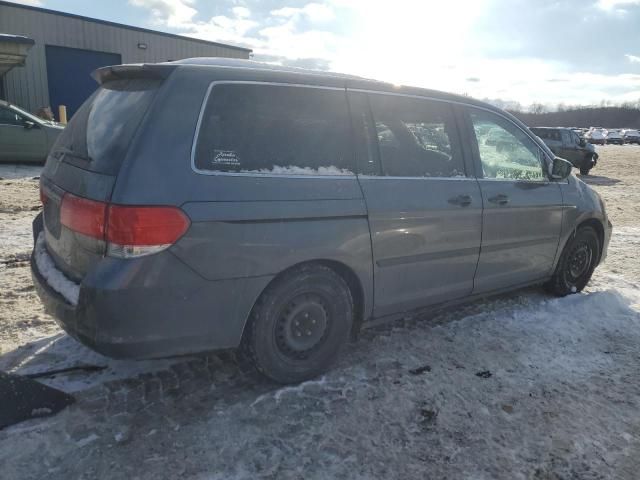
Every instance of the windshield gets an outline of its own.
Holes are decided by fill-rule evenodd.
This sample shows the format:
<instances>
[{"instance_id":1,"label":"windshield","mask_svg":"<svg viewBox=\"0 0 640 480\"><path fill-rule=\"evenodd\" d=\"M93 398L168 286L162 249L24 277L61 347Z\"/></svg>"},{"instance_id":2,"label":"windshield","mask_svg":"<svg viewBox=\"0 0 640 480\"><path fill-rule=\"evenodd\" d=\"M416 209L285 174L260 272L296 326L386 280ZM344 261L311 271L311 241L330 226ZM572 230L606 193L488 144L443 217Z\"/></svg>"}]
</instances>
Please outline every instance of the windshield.
<instances>
[{"instance_id":1,"label":"windshield","mask_svg":"<svg viewBox=\"0 0 640 480\"><path fill-rule=\"evenodd\" d=\"M109 82L101 86L82 106L73 117L55 145L52 154L57 157L64 155L66 161L73 163L81 163L81 167L93 171L110 174L116 174L126 154L128 146L157 91L160 81L148 79L125 79Z\"/></svg>"},{"instance_id":2,"label":"windshield","mask_svg":"<svg viewBox=\"0 0 640 480\"><path fill-rule=\"evenodd\" d=\"M25 117L29 120L38 123L44 123L44 120L18 107L14 105L10 105L9 108L14 111Z\"/></svg>"}]
</instances>

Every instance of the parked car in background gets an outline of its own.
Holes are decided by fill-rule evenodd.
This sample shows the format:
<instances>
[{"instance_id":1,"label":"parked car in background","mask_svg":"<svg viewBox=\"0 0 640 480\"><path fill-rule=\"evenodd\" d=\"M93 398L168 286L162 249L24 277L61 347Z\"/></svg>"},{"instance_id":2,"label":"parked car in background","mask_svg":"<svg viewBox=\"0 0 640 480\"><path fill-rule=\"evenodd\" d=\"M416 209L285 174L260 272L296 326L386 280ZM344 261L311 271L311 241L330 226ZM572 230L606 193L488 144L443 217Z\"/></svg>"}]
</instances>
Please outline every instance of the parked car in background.
<instances>
[{"instance_id":1,"label":"parked car in background","mask_svg":"<svg viewBox=\"0 0 640 480\"><path fill-rule=\"evenodd\" d=\"M618 130L616 129L609 129L604 131L604 134L605 140L607 144L613 144L622 145L624 144L624 140L622 136Z\"/></svg>"},{"instance_id":2,"label":"parked car in background","mask_svg":"<svg viewBox=\"0 0 640 480\"><path fill-rule=\"evenodd\" d=\"M269 378L282 383L300 382L323 373L363 323L402 318L407 314L529 285L544 285L559 297L581 291L606 254L612 228L599 195L571 173L571 163L554 155L525 125L503 110L470 98L429 90L396 86L357 77L277 66L236 59L199 58L161 64L123 65L101 68L94 75L101 87L78 110L49 155L39 181L44 209L33 222L34 248L30 265L36 289L46 308L67 332L96 350L114 357L157 357L239 347L242 356Z\"/></svg>"},{"instance_id":3,"label":"parked car in background","mask_svg":"<svg viewBox=\"0 0 640 480\"><path fill-rule=\"evenodd\" d=\"M596 145L596 144L601 145L605 145L606 141L605 136L602 129L594 128L590 128L585 134L585 139L590 143Z\"/></svg>"},{"instance_id":4,"label":"parked car in background","mask_svg":"<svg viewBox=\"0 0 640 480\"><path fill-rule=\"evenodd\" d=\"M20 108L5 101L0 100L0 162L44 162L48 153L64 126L55 122L44 120L25 111Z\"/></svg>"},{"instance_id":5,"label":"parked car in background","mask_svg":"<svg viewBox=\"0 0 640 480\"><path fill-rule=\"evenodd\" d=\"M594 147L584 139L581 139L575 131L569 128L547 127L533 127L529 129L541 139L551 150L554 154L571 162L573 166L579 169L582 175L588 175L590 170L596 165L598 157Z\"/></svg>"},{"instance_id":6,"label":"parked car in background","mask_svg":"<svg viewBox=\"0 0 640 480\"><path fill-rule=\"evenodd\" d=\"M624 142L630 144L640 144L640 133L638 130L634 129L626 129L621 132Z\"/></svg>"}]
</instances>

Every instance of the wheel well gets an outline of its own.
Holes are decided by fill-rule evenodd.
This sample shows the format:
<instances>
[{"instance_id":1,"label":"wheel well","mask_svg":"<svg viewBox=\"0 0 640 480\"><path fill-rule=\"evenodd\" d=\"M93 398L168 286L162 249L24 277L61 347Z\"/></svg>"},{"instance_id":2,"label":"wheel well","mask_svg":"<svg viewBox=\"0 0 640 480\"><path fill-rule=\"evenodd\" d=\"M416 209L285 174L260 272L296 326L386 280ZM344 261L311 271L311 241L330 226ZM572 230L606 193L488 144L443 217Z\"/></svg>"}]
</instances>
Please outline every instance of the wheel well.
<instances>
[{"instance_id":1,"label":"wheel well","mask_svg":"<svg viewBox=\"0 0 640 480\"><path fill-rule=\"evenodd\" d=\"M354 303L354 315L352 333L352 338L356 338L364 319L364 293L362 285L356 273L349 267L343 263L333 260L320 259L301 262L291 266L277 274L269 283L263 291L265 290L282 276L293 269L298 268L304 265L322 265L331 269L336 273L347 283Z\"/></svg>"},{"instance_id":2,"label":"wheel well","mask_svg":"<svg viewBox=\"0 0 640 480\"><path fill-rule=\"evenodd\" d=\"M598 264L602 255L602 248L604 244L604 229L602 223L598 220L594 218L590 219L586 220L581 223L577 226L576 231L581 228L585 227L589 227L593 228L596 232L598 236L599 246L599 253Z\"/></svg>"}]
</instances>

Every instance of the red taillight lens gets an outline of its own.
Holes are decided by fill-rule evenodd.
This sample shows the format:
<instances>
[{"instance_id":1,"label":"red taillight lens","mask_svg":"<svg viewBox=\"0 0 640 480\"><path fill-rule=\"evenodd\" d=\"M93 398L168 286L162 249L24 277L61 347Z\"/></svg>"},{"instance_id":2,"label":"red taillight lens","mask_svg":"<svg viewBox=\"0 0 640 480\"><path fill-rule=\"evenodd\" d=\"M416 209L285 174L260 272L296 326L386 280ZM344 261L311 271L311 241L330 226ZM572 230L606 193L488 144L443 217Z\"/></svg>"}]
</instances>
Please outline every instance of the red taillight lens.
<instances>
[{"instance_id":1,"label":"red taillight lens","mask_svg":"<svg viewBox=\"0 0 640 480\"><path fill-rule=\"evenodd\" d=\"M175 207L158 207L150 206L146 207L111 205L109 207L107 237L108 242L124 246L155 246L173 244L185 233L190 224L188 217L179 209Z\"/></svg>"},{"instance_id":2,"label":"red taillight lens","mask_svg":"<svg viewBox=\"0 0 640 480\"><path fill-rule=\"evenodd\" d=\"M114 205L83 198L67 193L63 197L60 209L60 223L73 231L97 239L107 241L107 255L127 258L146 255L160 251L175 243L189 228L190 220L183 211L176 207L154 206L132 206Z\"/></svg>"},{"instance_id":3,"label":"red taillight lens","mask_svg":"<svg viewBox=\"0 0 640 480\"><path fill-rule=\"evenodd\" d=\"M62 225L74 231L97 239L104 240L106 219L107 204L87 199L66 193L63 197L60 209L60 221Z\"/></svg>"}]
</instances>

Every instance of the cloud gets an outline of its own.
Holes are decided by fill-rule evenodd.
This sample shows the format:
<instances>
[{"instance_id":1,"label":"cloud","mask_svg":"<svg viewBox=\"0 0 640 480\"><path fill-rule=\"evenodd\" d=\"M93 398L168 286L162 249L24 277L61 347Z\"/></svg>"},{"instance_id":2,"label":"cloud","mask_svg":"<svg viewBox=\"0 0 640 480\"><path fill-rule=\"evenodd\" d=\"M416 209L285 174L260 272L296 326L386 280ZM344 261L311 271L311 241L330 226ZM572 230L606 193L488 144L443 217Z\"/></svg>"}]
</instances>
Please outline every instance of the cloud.
<instances>
[{"instance_id":1,"label":"cloud","mask_svg":"<svg viewBox=\"0 0 640 480\"><path fill-rule=\"evenodd\" d=\"M251 11L246 7L241 6L237 6L232 8L232 11L235 16L239 18L246 18L250 17L251 13Z\"/></svg>"},{"instance_id":2,"label":"cloud","mask_svg":"<svg viewBox=\"0 0 640 480\"><path fill-rule=\"evenodd\" d=\"M15 3L24 5L33 6L41 6L43 5L43 1L39 0L11 0L11 3Z\"/></svg>"},{"instance_id":3,"label":"cloud","mask_svg":"<svg viewBox=\"0 0 640 480\"><path fill-rule=\"evenodd\" d=\"M230 0L213 3L191 0L129 0L131 4L149 8L152 21L162 23L176 33L212 41L220 41L253 48L255 59L272 63L348 73L398 84L412 85L466 94L479 98L504 98L524 103L571 104L599 103L602 99L620 101L640 98L638 84L640 78L629 73L640 57L630 54L611 55L615 45L634 45L640 42L640 8L633 8L640 0L588 0L572 0L542 2L533 9L529 0L459 0L452 2L413 0L394 0L393 7L368 0L317 0L292 4L284 1ZM557 48L561 44L572 48Z\"/></svg>"},{"instance_id":4,"label":"cloud","mask_svg":"<svg viewBox=\"0 0 640 480\"><path fill-rule=\"evenodd\" d=\"M598 0L597 5L600 9L607 11L626 11L626 7L640 6L640 0Z\"/></svg>"},{"instance_id":5,"label":"cloud","mask_svg":"<svg viewBox=\"0 0 640 480\"><path fill-rule=\"evenodd\" d=\"M129 0L130 4L137 7L147 8L151 12L154 23L159 24L164 24L170 27L180 27L186 23L191 21L198 11L193 7L195 0Z\"/></svg>"},{"instance_id":6,"label":"cloud","mask_svg":"<svg viewBox=\"0 0 640 480\"><path fill-rule=\"evenodd\" d=\"M326 22L335 19L335 13L330 5L315 3L310 3L300 8L286 7L270 11L271 15L276 17L293 18L299 18L303 16L312 22Z\"/></svg>"}]
</instances>

